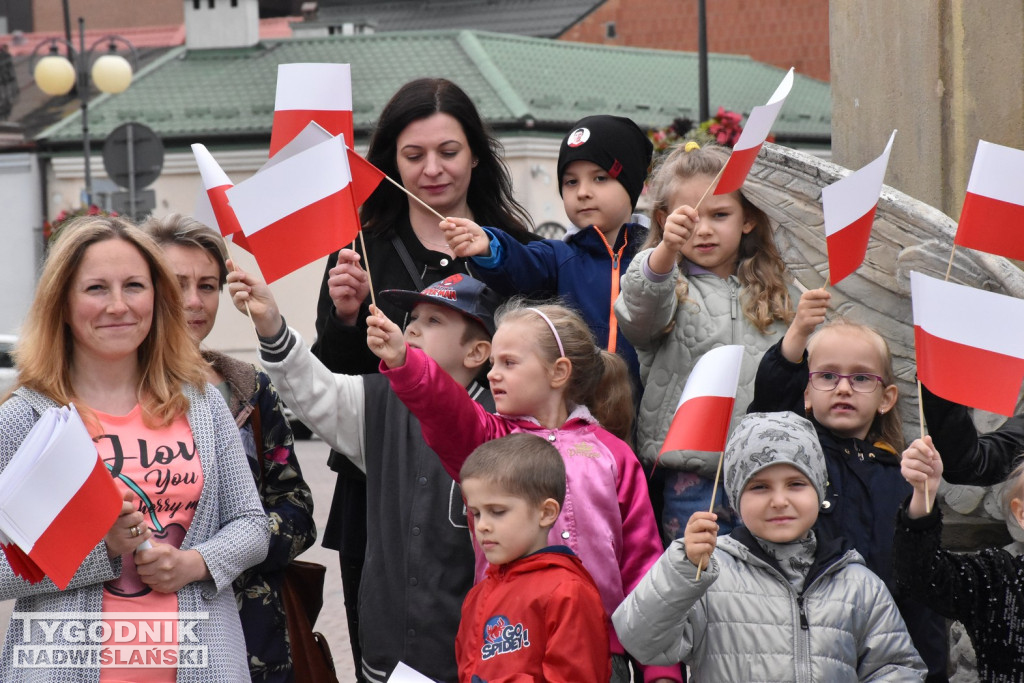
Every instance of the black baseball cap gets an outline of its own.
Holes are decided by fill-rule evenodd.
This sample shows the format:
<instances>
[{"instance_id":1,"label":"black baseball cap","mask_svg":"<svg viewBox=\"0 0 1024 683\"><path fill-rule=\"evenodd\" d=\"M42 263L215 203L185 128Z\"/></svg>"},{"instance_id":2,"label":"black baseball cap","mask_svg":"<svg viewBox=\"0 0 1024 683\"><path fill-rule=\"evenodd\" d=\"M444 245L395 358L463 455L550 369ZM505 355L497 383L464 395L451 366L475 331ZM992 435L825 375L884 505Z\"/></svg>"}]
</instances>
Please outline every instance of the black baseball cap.
<instances>
[{"instance_id":1,"label":"black baseball cap","mask_svg":"<svg viewBox=\"0 0 1024 683\"><path fill-rule=\"evenodd\" d=\"M481 282L466 274L455 274L428 286L420 292L394 289L379 291L379 296L406 311L411 311L418 303L427 303L447 307L457 311L480 324L492 337L495 331L494 313L503 300L498 294Z\"/></svg>"}]
</instances>

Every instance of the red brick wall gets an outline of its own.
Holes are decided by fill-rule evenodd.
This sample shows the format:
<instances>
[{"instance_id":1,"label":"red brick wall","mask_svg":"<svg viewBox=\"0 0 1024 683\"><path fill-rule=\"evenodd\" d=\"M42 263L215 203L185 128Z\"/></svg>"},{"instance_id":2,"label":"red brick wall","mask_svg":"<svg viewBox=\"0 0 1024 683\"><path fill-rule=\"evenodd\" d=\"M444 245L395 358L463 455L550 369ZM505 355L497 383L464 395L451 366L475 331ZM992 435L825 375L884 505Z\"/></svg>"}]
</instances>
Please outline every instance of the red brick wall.
<instances>
[{"instance_id":1,"label":"red brick wall","mask_svg":"<svg viewBox=\"0 0 1024 683\"><path fill-rule=\"evenodd\" d=\"M708 50L714 52L750 55L753 59L783 68L795 67L798 73L825 81L830 79L828 0L706 0ZM561 36L563 40L611 45L694 51L698 48L697 24L698 0L608 0ZM617 38L606 38L607 22L615 22Z\"/></svg>"},{"instance_id":2,"label":"red brick wall","mask_svg":"<svg viewBox=\"0 0 1024 683\"><path fill-rule=\"evenodd\" d=\"M87 30L128 28L133 27L175 25L184 23L184 0L72 0L69 4L72 33L76 31L78 17L84 17ZM33 0L33 30L39 32L64 31L62 0Z\"/></svg>"}]
</instances>

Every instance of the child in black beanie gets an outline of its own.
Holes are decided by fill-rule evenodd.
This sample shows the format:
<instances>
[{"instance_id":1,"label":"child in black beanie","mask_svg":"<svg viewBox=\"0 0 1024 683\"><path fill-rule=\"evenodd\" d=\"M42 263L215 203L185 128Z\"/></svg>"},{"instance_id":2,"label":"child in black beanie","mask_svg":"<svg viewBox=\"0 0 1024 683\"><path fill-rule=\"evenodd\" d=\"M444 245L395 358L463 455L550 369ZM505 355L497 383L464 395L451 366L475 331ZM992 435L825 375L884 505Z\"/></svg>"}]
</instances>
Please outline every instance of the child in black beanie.
<instances>
[{"instance_id":1,"label":"child in black beanie","mask_svg":"<svg viewBox=\"0 0 1024 683\"><path fill-rule=\"evenodd\" d=\"M629 221L641 193L654 148L644 132L629 118L598 114L579 120L561 142L557 166L560 192L567 215L579 231L563 240L545 240L521 245L497 228L482 228L467 218L450 218L440 224L455 255L472 258L472 274L503 295L524 294L533 297L560 296L569 305L580 311L601 347L621 355L627 363L636 395L640 392L639 367L635 350L619 331L612 305L618 295L620 277L646 238L647 228Z\"/></svg>"}]
</instances>

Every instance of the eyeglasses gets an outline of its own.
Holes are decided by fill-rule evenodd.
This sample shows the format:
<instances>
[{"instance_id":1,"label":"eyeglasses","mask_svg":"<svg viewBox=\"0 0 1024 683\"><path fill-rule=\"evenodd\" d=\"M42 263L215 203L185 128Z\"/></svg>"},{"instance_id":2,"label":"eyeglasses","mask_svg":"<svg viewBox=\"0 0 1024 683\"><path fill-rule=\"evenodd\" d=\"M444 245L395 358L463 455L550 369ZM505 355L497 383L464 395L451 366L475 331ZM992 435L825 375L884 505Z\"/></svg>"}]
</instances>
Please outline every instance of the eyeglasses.
<instances>
[{"instance_id":1,"label":"eyeglasses","mask_svg":"<svg viewBox=\"0 0 1024 683\"><path fill-rule=\"evenodd\" d=\"M878 384L884 384L883 377L874 374L866 373L843 374L830 371L816 371L809 373L810 384L814 389L822 391L830 391L836 389L842 379L846 379L854 391L861 393L868 393L873 392Z\"/></svg>"}]
</instances>

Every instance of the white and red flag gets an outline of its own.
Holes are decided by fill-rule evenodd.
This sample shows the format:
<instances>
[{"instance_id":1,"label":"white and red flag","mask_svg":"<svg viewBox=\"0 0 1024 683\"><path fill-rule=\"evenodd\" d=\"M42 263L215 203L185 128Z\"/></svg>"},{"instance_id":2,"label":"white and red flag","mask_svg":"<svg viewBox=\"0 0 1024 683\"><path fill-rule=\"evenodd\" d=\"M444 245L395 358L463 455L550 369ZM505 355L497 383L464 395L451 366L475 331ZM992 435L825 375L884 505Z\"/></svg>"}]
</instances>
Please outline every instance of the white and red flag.
<instances>
[{"instance_id":1,"label":"white and red flag","mask_svg":"<svg viewBox=\"0 0 1024 683\"><path fill-rule=\"evenodd\" d=\"M333 136L344 135L346 140L353 140L352 94L350 65L333 63L295 63L279 65L273 122L270 146L270 157L274 155L304 129L311 121L315 121Z\"/></svg>"},{"instance_id":2,"label":"white and red flag","mask_svg":"<svg viewBox=\"0 0 1024 683\"><path fill-rule=\"evenodd\" d=\"M266 282L270 283L300 268L349 244L359 232L359 222L353 195L352 180L344 138L337 135L261 170L250 178L225 192Z\"/></svg>"},{"instance_id":3,"label":"white and red flag","mask_svg":"<svg viewBox=\"0 0 1024 683\"><path fill-rule=\"evenodd\" d=\"M911 286L918 378L933 393L948 400L1008 416L1013 415L1024 376L1024 300L996 293L946 282L912 271Z\"/></svg>"},{"instance_id":4,"label":"white and red flag","mask_svg":"<svg viewBox=\"0 0 1024 683\"><path fill-rule=\"evenodd\" d=\"M895 134L894 129L881 156L855 172L822 189L822 198L829 267L829 282L834 285L856 270L864 260L874 218L882 187Z\"/></svg>"},{"instance_id":5,"label":"white and red flag","mask_svg":"<svg viewBox=\"0 0 1024 683\"><path fill-rule=\"evenodd\" d=\"M1024 259L1024 151L983 141L979 141L954 244L1019 260Z\"/></svg>"},{"instance_id":6,"label":"white and red flag","mask_svg":"<svg viewBox=\"0 0 1024 683\"><path fill-rule=\"evenodd\" d=\"M377 187L387 176L382 171L361 156L346 144L349 167L352 178L352 189L354 202L357 209L375 191ZM316 122L312 121L260 169L260 172L275 165L280 162L325 141L334 136Z\"/></svg>"},{"instance_id":7,"label":"white and red flag","mask_svg":"<svg viewBox=\"0 0 1024 683\"><path fill-rule=\"evenodd\" d=\"M777 116L791 90L794 79L794 70L791 68L767 103L753 108L724 168L714 193L716 195L728 194L739 189L743 184L763 144L766 140Z\"/></svg>"},{"instance_id":8,"label":"white and red flag","mask_svg":"<svg viewBox=\"0 0 1024 683\"><path fill-rule=\"evenodd\" d=\"M121 511L122 497L109 472L99 457L95 445L73 405L69 407L47 409L33 426L4 471L0 475L0 543L13 571L30 583L37 583L46 575L61 590L65 589L81 564L108 532Z\"/></svg>"},{"instance_id":9,"label":"white and red flag","mask_svg":"<svg viewBox=\"0 0 1024 683\"><path fill-rule=\"evenodd\" d=\"M191 147L200 172L203 188L198 197L193 215L200 222L208 226L217 228L224 237L231 237L233 242L244 249L249 250L239 224L233 210L228 201L226 191L234 185L204 145L195 143Z\"/></svg>"},{"instance_id":10,"label":"white and red flag","mask_svg":"<svg viewBox=\"0 0 1024 683\"><path fill-rule=\"evenodd\" d=\"M716 452L724 450L733 411L744 347L740 345L727 345L711 349L700 358L689 375L660 453L676 450L691 450Z\"/></svg>"}]
</instances>

